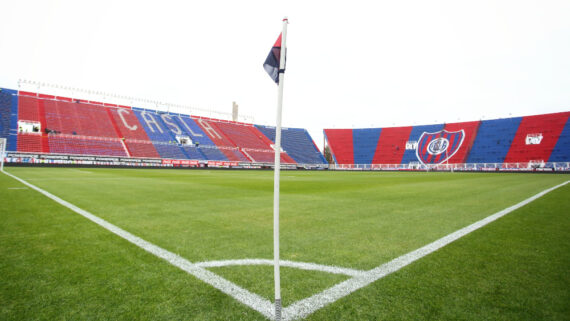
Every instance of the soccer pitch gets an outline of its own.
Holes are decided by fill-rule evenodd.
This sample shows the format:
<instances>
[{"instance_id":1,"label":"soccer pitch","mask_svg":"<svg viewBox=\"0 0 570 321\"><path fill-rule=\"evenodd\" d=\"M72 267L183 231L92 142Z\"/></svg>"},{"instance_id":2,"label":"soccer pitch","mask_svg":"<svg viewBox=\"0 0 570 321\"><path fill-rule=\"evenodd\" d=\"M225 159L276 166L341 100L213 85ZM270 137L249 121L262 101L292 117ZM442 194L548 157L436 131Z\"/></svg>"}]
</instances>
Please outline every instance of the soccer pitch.
<instances>
[{"instance_id":1,"label":"soccer pitch","mask_svg":"<svg viewBox=\"0 0 570 321\"><path fill-rule=\"evenodd\" d=\"M281 268L282 300L285 308L383 265L570 179L568 174L334 172L283 171L281 175L281 257L287 264ZM266 316L192 274L118 236L7 175L0 175L0 271L1 275L0 320L36 319L41 320L77 319L98 320L266 320ZM570 314L570 184L566 184L445 246L308 313L289 314L309 320L567 320ZM273 300L273 267L264 263L273 258L273 171L52 168L6 168L8 172L62 199L151 244L187 260L189 266L226 280L267 303Z\"/></svg>"}]
</instances>

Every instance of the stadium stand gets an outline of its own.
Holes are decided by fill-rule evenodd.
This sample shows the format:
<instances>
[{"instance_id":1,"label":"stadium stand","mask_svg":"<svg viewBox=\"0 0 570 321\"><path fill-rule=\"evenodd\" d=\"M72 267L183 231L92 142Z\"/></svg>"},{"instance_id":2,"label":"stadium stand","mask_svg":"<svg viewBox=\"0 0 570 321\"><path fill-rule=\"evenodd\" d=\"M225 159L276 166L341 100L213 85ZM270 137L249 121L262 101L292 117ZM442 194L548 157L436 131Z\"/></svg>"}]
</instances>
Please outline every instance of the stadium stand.
<instances>
[{"instance_id":1,"label":"stadium stand","mask_svg":"<svg viewBox=\"0 0 570 321\"><path fill-rule=\"evenodd\" d=\"M506 119L486 120L482 121L476 138L466 163L502 163L503 162L510 147L515 134L523 117L515 117Z\"/></svg>"},{"instance_id":2,"label":"stadium stand","mask_svg":"<svg viewBox=\"0 0 570 321\"><path fill-rule=\"evenodd\" d=\"M242 154L243 152L247 157L253 161L258 162L265 162L267 163L274 162L274 159L275 155L273 151L269 150L242 150ZM282 156L280 161L283 163L286 163Z\"/></svg>"},{"instance_id":3,"label":"stadium stand","mask_svg":"<svg viewBox=\"0 0 570 321\"><path fill-rule=\"evenodd\" d=\"M327 163L323 156L318 149L306 129L298 128L282 128L282 148L297 164L325 164ZM256 125L257 129L262 133L274 144L275 139L275 127Z\"/></svg>"},{"instance_id":4,"label":"stadium stand","mask_svg":"<svg viewBox=\"0 0 570 321\"><path fill-rule=\"evenodd\" d=\"M206 159L211 160L215 160L226 161L228 160L224 153L223 153L215 146L211 146L206 145L208 146L203 146L199 147L200 151L204 156Z\"/></svg>"},{"instance_id":5,"label":"stadium stand","mask_svg":"<svg viewBox=\"0 0 570 321\"><path fill-rule=\"evenodd\" d=\"M420 136L424 133L434 133L439 131L443 129L444 125L442 124L434 124L436 125L431 125L413 126L407 141L404 146L405 150L401 163L402 164L418 163L419 159L417 158L415 146L419 142Z\"/></svg>"},{"instance_id":6,"label":"stadium stand","mask_svg":"<svg viewBox=\"0 0 570 321\"><path fill-rule=\"evenodd\" d=\"M217 126L218 122L214 120L210 119L198 118L196 122L202 130L211 140L215 146L221 147L220 150L225 156L229 161L250 161L242 154L236 150L236 146L232 142Z\"/></svg>"},{"instance_id":7,"label":"stadium stand","mask_svg":"<svg viewBox=\"0 0 570 321\"><path fill-rule=\"evenodd\" d=\"M125 157L127 154L119 139L115 139L103 137L95 137L81 136L62 134L55 134L53 135L49 135L49 147L51 153L63 154L86 155L111 156L120 156Z\"/></svg>"},{"instance_id":8,"label":"stadium stand","mask_svg":"<svg viewBox=\"0 0 570 321\"><path fill-rule=\"evenodd\" d=\"M570 112L563 113L559 113L539 115L523 117L513 141L504 161L506 163L527 162L531 161L540 162L547 162L553 150L568 119Z\"/></svg>"},{"instance_id":9,"label":"stadium stand","mask_svg":"<svg viewBox=\"0 0 570 321\"><path fill-rule=\"evenodd\" d=\"M18 118L19 120L40 121L39 110L38 111L39 105L39 100L36 94L20 92L19 104L18 113L19 111Z\"/></svg>"},{"instance_id":10,"label":"stadium stand","mask_svg":"<svg viewBox=\"0 0 570 321\"><path fill-rule=\"evenodd\" d=\"M413 127L396 127L394 128L382 128L372 163L375 164L400 164L406 150L405 146L410 136Z\"/></svg>"},{"instance_id":11,"label":"stadium stand","mask_svg":"<svg viewBox=\"0 0 570 321\"><path fill-rule=\"evenodd\" d=\"M375 154L377 148L378 142L382 129L380 128L372 128L368 129L353 129L353 138L354 160L355 164L371 164Z\"/></svg>"},{"instance_id":12,"label":"stadium stand","mask_svg":"<svg viewBox=\"0 0 570 321\"><path fill-rule=\"evenodd\" d=\"M145 109L29 92L8 90L0 90L0 134L13 142L12 146L8 145L8 150L29 153L126 157L202 161L273 163L274 158L273 142L258 129L255 125ZM304 142L309 141L310 154L316 153L322 158L307 132L303 130ZM297 162L284 151L280 156L283 163L294 164ZM22 120L27 130L19 130L17 124ZM318 163L323 163L320 158Z\"/></svg>"},{"instance_id":13,"label":"stadium stand","mask_svg":"<svg viewBox=\"0 0 570 321\"><path fill-rule=\"evenodd\" d=\"M569 117L564 128L548 161L551 162L568 162L570 159L570 117Z\"/></svg>"},{"instance_id":14,"label":"stadium stand","mask_svg":"<svg viewBox=\"0 0 570 321\"><path fill-rule=\"evenodd\" d=\"M202 130L190 116L180 114L174 117L175 121L180 125L179 129L180 128L183 134L191 138L193 143L198 146L195 150L206 160L213 160L226 161L229 159L218 148L212 140ZM189 154L191 158L192 156Z\"/></svg>"},{"instance_id":15,"label":"stadium stand","mask_svg":"<svg viewBox=\"0 0 570 321\"><path fill-rule=\"evenodd\" d=\"M336 164L349 166L381 164L411 165L418 164L434 165L441 164L523 164L518 166L528 166L524 164L545 164L547 162L570 162L570 127L569 122L570 112L557 113L502 119L405 127L352 129L325 129L324 133Z\"/></svg>"},{"instance_id":16,"label":"stadium stand","mask_svg":"<svg viewBox=\"0 0 570 321\"><path fill-rule=\"evenodd\" d=\"M274 157L275 127L265 126L117 105L0 88L0 137L8 139L7 151L38 154L102 156L129 158L143 158L159 163L165 160L191 161L195 164L211 161L233 163L273 163ZM368 166L390 164L404 168L422 165L457 164L493 164L494 168L501 164L506 168L528 167L532 164L563 163L561 168L570 168L570 112L556 113L503 119L402 127L346 129L324 129L324 134L335 163L350 168L366 168L359 165ZM285 164L327 164L325 159L306 130L299 128L283 128L281 162Z\"/></svg>"},{"instance_id":17,"label":"stadium stand","mask_svg":"<svg viewBox=\"0 0 570 321\"><path fill-rule=\"evenodd\" d=\"M201 151L199 148L200 147L192 146L182 146L182 148L189 159L198 160L207 160L207 157Z\"/></svg>"},{"instance_id":18,"label":"stadium stand","mask_svg":"<svg viewBox=\"0 0 570 321\"><path fill-rule=\"evenodd\" d=\"M113 126L114 132L117 133L117 137L123 139L130 156L135 157L142 157L159 158L160 156L134 113L130 108L116 107L106 107L107 112L110 116Z\"/></svg>"},{"instance_id":19,"label":"stadium stand","mask_svg":"<svg viewBox=\"0 0 570 321\"><path fill-rule=\"evenodd\" d=\"M325 129L324 134L336 164L355 164L354 159L353 137L353 133L352 129Z\"/></svg>"},{"instance_id":20,"label":"stadium stand","mask_svg":"<svg viewBox=\"0 0 570 321\"><path fill-rule=\"evenodd\" d=\"M17 108L17 91L1 88L0 89L0 138L7 138L7 150L13 150L12 146L16 146L17 119L18 121Z\"/></svg>"},{"instance_id":21,"label":"stadium stand","mask_svg":"<svg viewBox=\"0 0 570 321\"><path fill-rule=\"evenodd\" d=\"M167 127L163 120L164 114L159 114L152 111L148 111L136 108L133 108L132 111L137 117L139 121L161 158L178 159L189 159L188 155L187 155L177 142L176 138L170 128Z\"/></svg>"},{"instance_id":22,"label":"stadium stand","mask_svg":"<svg viewBox=\"0 0 570 321\"><path fill-rule=\"evenodd\" d=\"M271 147L271 141L260 132L257 128L250 124L246 124L235 122L223 121L201 118L196 119L196 121L204 132L224 154L229 161L254 162L261 162L265 163L274 161L274 153ZM280 157L283 163L295 163L289 156L284 153Z\"/></svg>"},{"instance_id":23,"label":"stadium stand","mask_svg":"<svg viewBox=\"0 0 570 321\"><path fill-rule=\"evenodd\" d=\"M480 121L475 121L471 122L449 123L444 126L445 131L451 132L464 131L464 136L462 144L459 146L453 156L449 158L449 163L465 163L466 158L472 147L480 125ZM450 149L454 149L453 143L449 142L451 143Z\"/></svg>"},{"instance_id":24,"label":"stadium stand","mask_svg":"<svg viewBox=\"0 0 570 321\"><path fill-rule=\"evenodd\" d=\"M235 146L239 146L242 154L246 156L249 160L256 162L274 162L274 152L271 146L271 141L266 137L254 126L242 124L226 122L215 122L218 129L222 131L223 135L229 139ZM289 156L282 152L281 157L281 162L286 163L295 163ZM236 152L236 156L240 156Z\"/></svg>"},{"instance_id":25,"label":"stadium stand","mask_svg":"<svg viewBox=\"0 0 570 321\"><path fill-rule=\"evenodd\" d=\"M45 150L50 150L46 147L45 149L44 146L42 136L37 134L21 134L19 133L17 137L17 150L21 152L25 152L40 153Z\"/></svg>"},{"instance_id":26,"label":"stadium stand","mask_svg":"<svg viewBox=\"0 0 570 321\"><path fill-rule=\"evenodd\" d=\"M216 125L232 143L236 146L241 146L242 148L255 149L260 149L271 150L270 145L267 141L264 141L264 137L256 128L252 126L248 126L240 125L235 123L231 123L217 122Z\"/></svg>"},{"instance_id":27,"label":"stadium stand","mask_svg":"<svg viewBox=\"0 0 570 321\"><path fill-rule=\"evenodd\" d=\"M47 137L41 129L45 127L46 124L43 104L43 100L41 99L35 93L20 92L20 96L18 102L18 120L36 123L40 124L39 130L36 132L22 132L20 127L17 131L17 150L23 152L45 153L49 153L49 147Z\"/></svg>"}]
</instances>

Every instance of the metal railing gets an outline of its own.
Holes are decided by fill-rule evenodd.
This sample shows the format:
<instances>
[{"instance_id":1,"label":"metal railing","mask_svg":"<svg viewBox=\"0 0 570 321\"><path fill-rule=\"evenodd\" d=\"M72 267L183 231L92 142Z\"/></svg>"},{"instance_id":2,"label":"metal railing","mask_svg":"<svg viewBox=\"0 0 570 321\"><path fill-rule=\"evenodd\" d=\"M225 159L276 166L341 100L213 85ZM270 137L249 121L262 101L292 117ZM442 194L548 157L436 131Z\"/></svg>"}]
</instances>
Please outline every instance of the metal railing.
<instances>
[{"instance_id":1,"label":"metal railing","mask_svg":"<svg viewBox=\"0 0 570 321\"><path fill-rule=\"evenodd\" d=\"M529 162L505 163L471 163L449 164L423 164L419 163L399 164L333 164L329 165L329 169L334 170L347 170L392 171L396 170L403 171L477 171L570 171L570 162L541 162L531 161Z\"/></svg>"}]
</instances>

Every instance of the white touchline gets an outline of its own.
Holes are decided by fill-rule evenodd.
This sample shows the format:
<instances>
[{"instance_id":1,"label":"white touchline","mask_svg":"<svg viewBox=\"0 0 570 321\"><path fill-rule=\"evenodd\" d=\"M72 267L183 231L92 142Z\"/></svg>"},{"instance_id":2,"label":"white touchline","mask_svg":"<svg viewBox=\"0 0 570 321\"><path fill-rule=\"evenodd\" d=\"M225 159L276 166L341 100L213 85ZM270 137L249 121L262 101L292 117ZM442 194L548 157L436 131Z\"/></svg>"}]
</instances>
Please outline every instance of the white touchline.
<instances>
[{"instance_id":1,"label":"white touchline","mask_svg":"<svg viewBox=\"0 0 570 321\"><path fill-rule=\"evenodd\" d=\"M545 190L518 203L439 239L418 249L408 253L368 271L362 271L353 269L300 262L280 261L282 266L351 276L353 277L308 298L295 302L282 310L282 320L293 320L305 317L325 306L396 271L425 256L478 229L519 208L570 182L570 180ZM205 269L209 267L218 267L234 265L272 265L274 260L260 259L250 259L215 261L193 263L175 254L142 239L62 199L5 171L3 173L17 180L23 184L43 194L49 198L79 214L135 245L181 269L216 288L260 313L269 319L274 320L275 313L273 304L268 300L246 290L216 274Z\"/></svg>"}]
</instances>

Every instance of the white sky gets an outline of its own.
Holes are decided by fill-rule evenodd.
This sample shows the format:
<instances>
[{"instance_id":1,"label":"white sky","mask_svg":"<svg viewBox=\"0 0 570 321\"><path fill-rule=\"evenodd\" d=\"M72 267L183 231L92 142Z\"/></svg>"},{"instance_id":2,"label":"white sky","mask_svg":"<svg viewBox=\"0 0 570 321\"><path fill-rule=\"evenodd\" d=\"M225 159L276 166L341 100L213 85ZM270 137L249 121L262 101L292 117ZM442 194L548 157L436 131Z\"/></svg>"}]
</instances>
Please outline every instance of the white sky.
<instances>
[{"instance_id":1,"label":"white sky","mask_svg":"<svg viewBox=\"0 0 570 321\"><path fill-rule=\"evenodd\" d=\"M275 125L277 88L261 66L281 29L281 19L288 15L288 58L284 97L283 126L308 128L318 146L322 147L322 129L402 126L517 116L570 110L570 1L308 1L160 1L0 0L0 87L17 88L19 78L229 112L233 100L240 105L240 113L254 116L256 124Z\"/></svg>"}]
</instances>

